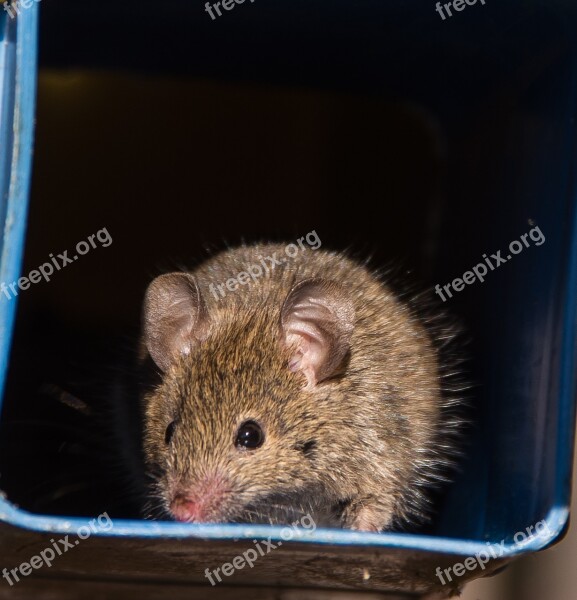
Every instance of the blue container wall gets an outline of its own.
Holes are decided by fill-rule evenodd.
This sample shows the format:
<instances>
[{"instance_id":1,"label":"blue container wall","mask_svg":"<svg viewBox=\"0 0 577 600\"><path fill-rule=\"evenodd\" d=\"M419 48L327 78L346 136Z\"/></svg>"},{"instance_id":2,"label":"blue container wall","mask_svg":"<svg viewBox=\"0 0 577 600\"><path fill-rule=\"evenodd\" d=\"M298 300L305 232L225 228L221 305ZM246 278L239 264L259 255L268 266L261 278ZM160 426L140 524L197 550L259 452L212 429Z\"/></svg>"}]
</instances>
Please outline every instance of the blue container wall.
<instances>
[{"instance_id":1,"label":"blue container wall","mask_svg":"<svg viewBox=\"0 0 577 600\"><path fill-rule=\"evenodd\" d=\"M12 164L12 153L7 150L13 146L13 137L12 118L14 111L14 97L15 85L12 79L16 71L15 64L16 47L15 42L15 24L11 24L7 17L3 15L0 28L2 43L0 47L0 72L6 74L3 78L0 97L0 149L3 149L0 153L0 214L1 222L5 222L8 199L10 176Z\"/></svg>"},{"instance_id":2,"label":"blue container wall","mask_svg":"<svg viewBox=\"0 0 577 600\"><path fill-rule=\"evenodd\" d=\"M3 225L0 231L0 282L13 282L19 277L22 259L31 175L36 78L37 10L33 6L21 20L9 19L7 12L0 14L0 220ZM0 303L0 399L3 392L8 367L9 351L17 300L7 301L3 297Z\"/></svg>"},{"instance_id":3,"label":"blue container wall","mask_svg":"<svg viewBox=\"0 0 577 600\"><path fill-rule=\"evenodd\" d=\"M507 36L490 46L501 59L492 66L492 80L470 90L470 94L461 105L494 114L484 121L489 129L476 137L478 154L489 149L485 139L494 135L491 145L499 153L484 161L481 190L471 190L461 203L478 205L474 229L464 225L468 211L457 205L444 230L452 242L441 259L455 269L454 250L476 248L476 255L460 264L481 262L482 251L490 255L501 248L505 258L508 244L537 224L546 240L541 246L531 248L531 256L513 256L514 264L499 267L464 303L477 315L473 332L484 358L479 364L480 391L479 402L483 426L467 480L475 495L469 498L473 514L484 514L484 520L478 521L479 533L494 540L525 528L524 524L533 523L553 506L562 506L569 493L570 453L566 453L574 425L574 362L575 190L575 95L576 69L572 34L553 7L544 13L537 11L513 20ZM471 154L452 165L464 181L472 175ZM483 472L479 466L484 465L486 486L482 493L473 481ZM463 123L449 118L458 129Z\"/></svg>"},{"instance_id":4,"label":"blue container wall","mask_svg":"<svg viewBox=\"0 0 577 600\"><path fill-rule=\"evenodd\" d=\"M500 248L505 256L508 244L538 225L546 240L541 246L532 246L458 296L447 309L459 313L468 324L474 343L474 397L476 424L461 473L446 502L436 533L439 537L385 535L364 537L350 532L317 532L316 541L406 546L467 553L483 548L485 540L500 541L547 516L552 531L559 532L567 517L575 392L576 230L576 152L577 12L570 2L506 2L479 4L442 21L431 2L365 2L353 3L272 2L240 6L213 24L201 5L175 2L161 9L151 2L127 2L118 7L113 19L101 2L59 3L67 15L47 11L42 59L46 67L127 68L218 80L316 88L359 94L414 107L437 133L440 152L446 156L444 223L433 254L432 283L448 283ZM134 521L121 524L113 531L143 535L186 535L193 531L207 537L253 537L255 529L242 526L188 526ZM6 518L25 527L66 530L71 520L33 516L5 507ZM356 183L337 172L334 187L350 187L353 196ZM23 161L18 171L25 182L30 167ZM32 27L33 17L26 14L18 27ZM15 280L16 261L3 280ZM130 27L137 14L139 28ZM10 256L19 260L18 247ZM33 77L32 62L26 75ZM386 232L387 223L376 223Z\"/></svg>"},{"instance_id":5,"label":"blue container wall","mask_svg":"<svg viewBox=\"0 0 577 600\"><path fill-rule=\"evenodd\" d=\"M574 357L575 297L574 293L575 255L575 220L574 201L566 186L572 175L565 159L525 171L516 189L502 189L497 181L487 186L493 199L482 206L476 224L483 238L477 256L471 256L471 266L482 261L481 251L490 256L499 249L506 258L508 244L538 225L545 239L542 246L531 248L531 258L521 255L511 258L516 263L499 267L504 272L489 272L487 279L475 292L474 307L479 319L475 323L476 342L483 350L484 360L477 365L480 384L477 395L481 427L477 434L477 444L460 484L471 493L465 497L469 506L463 509L462 488L454 488L454 509L465 510L478 527L478 534L493 540L523 529L525 524L534 523L553 506L564 506L569 494L570 452L574 423L575 364ZM566 127L554 123L547 133L558 136L559 145L572 141ZM526 155L526 147L519 144L511 149L512 170L518 155ZM540 182L545 170L552 179L544 185ZM461 228L457 210L451 227ZM469 262L466 258L462 264L465 271ZM475 521L474 514L484 517Z\"/></svg>"}]
</instances>

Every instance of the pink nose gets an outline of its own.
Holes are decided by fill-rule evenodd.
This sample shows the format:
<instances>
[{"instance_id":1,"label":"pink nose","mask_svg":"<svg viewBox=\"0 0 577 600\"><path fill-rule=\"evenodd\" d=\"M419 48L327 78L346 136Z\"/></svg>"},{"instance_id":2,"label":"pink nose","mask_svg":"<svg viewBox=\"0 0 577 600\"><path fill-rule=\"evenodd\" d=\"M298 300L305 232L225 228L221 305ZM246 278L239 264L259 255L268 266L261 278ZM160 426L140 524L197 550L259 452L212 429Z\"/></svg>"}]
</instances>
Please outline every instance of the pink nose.
<instances>
[{"instance_id":1,"label":"pink nose","mask_svg":"<svg viewBox=\"0 0 577 600\"><path fill-rule=\"evenodd\" d=\"M168 508L176 520L183 522L218 522L222 520L223 512L227 499L230 494L230 487L226 479L215 473L206 475L198 481L181 483L173 493L172 500Z\"/></svg>"},{"instance_id":2,"label":"pink nose","mask_svg":"<svg viewBox=\"0 0 577 600\"><path fill-rule=\"evenodd\" d=\"M206 511L201 503L195 502L183 497L176 497L171 504L170 509L176 520L184 522L202 522L206 517Z\"/></svg>"}]
</instances>

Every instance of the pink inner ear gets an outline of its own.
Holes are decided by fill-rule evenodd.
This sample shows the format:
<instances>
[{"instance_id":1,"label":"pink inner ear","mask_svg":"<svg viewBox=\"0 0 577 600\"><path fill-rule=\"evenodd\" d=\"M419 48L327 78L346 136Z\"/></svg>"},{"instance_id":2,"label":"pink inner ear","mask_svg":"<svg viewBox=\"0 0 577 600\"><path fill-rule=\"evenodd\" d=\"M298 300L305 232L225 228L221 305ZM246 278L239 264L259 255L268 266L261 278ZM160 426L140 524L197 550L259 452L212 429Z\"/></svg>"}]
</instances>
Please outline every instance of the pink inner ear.
<instances>
[{"instance_id":1,"label":"pink inner ear","mask_svg":"<svg viewBox=\"0 0 577 600\"><path fill-rule=\"evenodd\" d=\"M299 348L294 356L290 359L289 364L289 370L293 372L294 372L298 371L301 367L302 360L303 356L303 351Z\"/></svg>"},{"instance_id":2,"label":"pink inner ear","mask_svg":"<svg viewBox=\"0 0 577 600\"><path fill-rule=\"evenodd\" d=\"M145 344L151 357L162 371L167 371L179 356L190 354L193 347L205 338L208 332L209 321L205 304L195 279L191 274L183 272L163 274L152 281L146 292L143 312Z\"/></svg>"},{"instance_id":3,"label":"pink inner ear","mask_svg":"<svg viewBox=\"0 0 577 600\"><path fill-rule=\"evenodd\" d=\"M354 307L342 288L334 282L321 279L309 279L296 284L288 295L281 312L281 323L284 343L293 353L289 361L290 371L300 371L305 375L309 389L334 374L347 353L355 315Z\"/></svg>"},{"instance_id":4,"label":"pink inner ear","mask_svg":"<svg viewBox=\"0 0 577 600\"><path fill-rule=\"evenodd\" d=\"M318 383L316 374L319 370L326 357L327 351L326 344L317 331L312 331L313 327L305 327L300 323L301 327L290 327L286 340L288 346L296 348L295 352L289 361L289 369L293 372L301 371L305 376L307 380L307 388L312 388Z\"/></svg>"}]
</instances>

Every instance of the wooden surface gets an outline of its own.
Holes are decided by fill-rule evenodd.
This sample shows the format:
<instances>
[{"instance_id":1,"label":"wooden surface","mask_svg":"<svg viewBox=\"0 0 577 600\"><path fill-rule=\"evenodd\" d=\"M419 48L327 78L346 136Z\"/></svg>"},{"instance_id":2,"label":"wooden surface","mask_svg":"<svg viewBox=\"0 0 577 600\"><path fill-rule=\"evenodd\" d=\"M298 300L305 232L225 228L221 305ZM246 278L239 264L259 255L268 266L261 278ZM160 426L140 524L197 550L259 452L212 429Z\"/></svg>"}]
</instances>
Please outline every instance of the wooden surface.
<instances>
[{"instance_id":1,"label":"wooden surface","mask_svg":"<svg viewBox=\"0 0 577 600\"><path fill-rule=\"evenodd\" d=\"M315 600L384 597L418 597L426 593L435 593L437 597L448 597L467 581L502 566L505 561L495 561L487 566L484 572L466 572L453 587L443 589L435 575L436 567L444 568L463 561L464 557L435 554L399 549L377 549L366 547L345 547L287 542L256 560L252 569L245 566L212 587L205 576L205 569L215 570L253 546L245 540L216 542L192 538L180 539L154 538L121 538L94 536L81 540L71 535L68 539L73 546L55 559L50 567L44 565L10 587L6 579L0 579L0 598L64 599L81 597L86 599L117 598L237 598L287 599L310 598ZM64 538L61 534L47 534L22 530L2 523L0 527L0 569L16 567L52 545L52 541Z\"/></svg>"},{"instance_id":2,"label":"wooden surface","mask_svg":"<svg viewBox=\"0 0 577 600\"><path fill-rule=\"evenodd\" d=\"M205 586L180 586L172 584L116 583L96 581L53 580L37 579L26 583L23 587L8 591L4 589L0 592L0 598L7 598L17 600L27 600L39 598L66 600L90 599L94 598L110 600L129 600L134 599L169 600L213 598L217 600L365 600L376 600L384 597L388 600L405 600L416 596L383 595L379 593L351 592L341 592L326 590L286 589L255 587L234 587L226 586L210 589Z\"/></svg>"}]
</instances>

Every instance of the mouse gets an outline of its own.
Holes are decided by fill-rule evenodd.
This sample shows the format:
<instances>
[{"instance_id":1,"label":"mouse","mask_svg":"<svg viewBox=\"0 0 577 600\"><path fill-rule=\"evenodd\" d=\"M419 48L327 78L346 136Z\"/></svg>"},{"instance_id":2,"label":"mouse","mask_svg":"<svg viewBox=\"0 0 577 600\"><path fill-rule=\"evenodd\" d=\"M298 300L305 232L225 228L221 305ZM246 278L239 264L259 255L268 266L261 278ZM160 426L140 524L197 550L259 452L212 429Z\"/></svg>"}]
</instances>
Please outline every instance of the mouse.
<instances>
[{"instance_id":1,"label":"mouse","mask_svg":"<svg viewBox=\"0 0 577 600\"><path fill-rule=\"evenodd\" d=\"M430 327L409 302L396 293L381 274L343 252L302 246L288 253L289 245L262 243L224 249L193 269L166 273L152 280L145 292L142 313L141 356L154 368L157 380L142 393L143 450L149 484L146 516L190 523L289 523L306 513L317 525L375 532L406 528L431 518L431 490L444 479L458 452L458 399L449 393L439 347L454 336L450 327Z\"/></svg>"}]
</instances>

